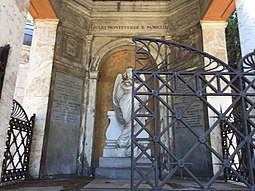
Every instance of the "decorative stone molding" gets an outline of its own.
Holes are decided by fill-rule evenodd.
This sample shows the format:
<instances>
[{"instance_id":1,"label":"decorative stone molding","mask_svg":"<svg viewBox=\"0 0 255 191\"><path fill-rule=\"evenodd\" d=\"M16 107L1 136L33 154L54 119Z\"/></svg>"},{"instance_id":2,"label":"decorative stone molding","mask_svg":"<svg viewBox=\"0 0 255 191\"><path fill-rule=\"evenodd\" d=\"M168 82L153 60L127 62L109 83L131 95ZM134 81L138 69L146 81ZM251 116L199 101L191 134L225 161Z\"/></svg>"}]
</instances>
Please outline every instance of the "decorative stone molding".
<instances>
[{"instance_id":1,"label":"decorative stone molding","mask_svg":"<svg viewBox=\"0 0 255 191\"><path fill-rule=\"evenodd\" d=\"M90 71L89 74L89 78L92 79L97 79L98 77L98 73L100 72L96 71Z\"/></svg>"},{"instance_id":2,"label":"decorative stone molding","mask_svg":"<svg viewBox=\"0 0 255 191\"><path fill-rule=\"evenodd\" d=\"M87 70L88 72L89 68L89 67L91 63L91 57L92 47L93 35L86 35L85 40L85 47L83 53L84 51L83 63L85 70Z\"/></svg>"},{"instance_id":3,"label":"decorative stone molding","mask_svg":"<svg viewBox=\"0 0 255 191\"><path fill-rule=\"evenodd\" d=\"M201 23L203 38L203 43L204 51L209 53L226 62L227 60L226 40L225 39L225 29L227 25L227 23L223 21L203 21L199 22Z\"/></svg>"},{"instance_id":4,"label":"decorative stone molding","mask_svg":"<svg viewBox=\"0 0 255 191\"><path fill-rule=\"evenodd\" d=\"M134 44L132 43L131 38L120 38L112 40L109 40L113 38L105 37L103 38L109 39L107 43L105 44L96 44L100 42L95 40L94 39L92 47L93 46L94 47L101 46L94 55L92 52L93 56L93 61L90 66L90 70L99 70L99 66L105 56L117 51L131 49L135 50L134 48Z\"/></svg>"},{"instance_id":5,"label":"decorative stone molding","mask_svg":"<svg viewBox=\"0 0 255 191\"><path fill-rule=\"evenodd\" d=\"M132 42L131 38L118 38L113 40L111 37L104 37L104 39L108 39L108 43L102 44L100 44L101 47L96 50L93 49L92 56L93 54L93 59L89 68L89 70L93 71L94 70L98 71L101 63L103 63L103 59L109 55L115 52L123 50L134 50L135 52L135 47L133 42ZM151 49L151 54L152 56L156 56L157 54L157 47L154 47L152 44ZM96 47L100 45L96 44L99 42L95 39L94 38L92 47ZM161 62L162 60L161 56L159 54L158 62ZM97 51L96 52L96 53L93 52Z\"/></svg>"},{"instance_id":6,"label":"decorative stone molding","mask_svg":"<svg viewBox=\"0 0 255 191\"><path fill-rule=\"evenodd\" d=\"M31 47L27 45L23 45L22 48L22 53L20 58L20 62L21 64L25 64L29 63L30 53L30 51Z\"/></svg>"},{"instance_id":7,"label":"decorative stone molding","mask_svg":"<svg viewBox=\"0 0 255 191\"><path fill-rule=\"evenodd\" d=\"M71 29L64 26L59 26L58 28L56 44L56 48L54 60L59 62L65 64L75 67L85 69L85 61L84 59L86 55L85 53L86 51L86 39L85 41L86 35L75 31L72 31Z\"/></svg>"},{"instance_id":8,"label":"decorative stone molding","mask_svg":"<svg viewBox=\"0 0 255 191\"><path fill-rule=\"evenodd\" d=\"M63 38L63 42L62 55L66 58L73 60L79 63L82 61L83 43L83 39L78 38L70 35L71 34L64 33Z\"/></svg>"},{"instance_id":9,"label":"decorative stone molding","mask_svg":"<svg viewBox=\"0 0 255 191\"><path fill-rule=\"evenodd\" d=\"M200 22L202 29L202 30L211 29L215 29L213 30L220 29L225 29L227 27L228 23L224 21L207 21L201 20Z\"/></svg>"}]
</instances>

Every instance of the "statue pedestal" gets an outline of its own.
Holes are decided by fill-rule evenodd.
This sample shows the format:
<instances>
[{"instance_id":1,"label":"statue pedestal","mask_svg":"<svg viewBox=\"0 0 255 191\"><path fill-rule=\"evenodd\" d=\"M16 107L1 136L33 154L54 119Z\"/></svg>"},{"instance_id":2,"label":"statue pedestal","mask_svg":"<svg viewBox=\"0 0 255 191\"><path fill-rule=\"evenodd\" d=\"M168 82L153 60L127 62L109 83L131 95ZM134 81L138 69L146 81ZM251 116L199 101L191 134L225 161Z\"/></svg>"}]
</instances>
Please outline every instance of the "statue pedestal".
<instances>
[{"instance_id":1,"label":"statue pedestal","mask_svg":"<svg viewBox=\"0 0 255 191\"><path fill-rule=\"evenodd\" d=\"M123 128L119 123L116 116L114 111L108 111L108 118L110 121L110 123L106 131L106 143L103 152L103 157L125 157L125 149L123 148L118 148L117 144L117 140L121 134L123 130Z\"/></svg>"},{"instance_id":2,"label":"statue pedestal","mask_svg":"<svg viewBox=\"0 0 255 191\"><path fill-rule=\"evenodd\" d=\"M99 162L99 168L96 169L96 177L100 178L115 179L130 179L131 177L131 158L129 157L118 157L120 158L114 157L100 157ZM151 171L152 162L147 158L142 158L138 160L139 164L139 169L145 174L146 174L150 171ZM139 174L135 173L134 178L136 179L140 179L141 177ZM153 179L153 173L149 173L149 178Z\"/></svg>"},{"instance_id":3,"label":"statue pedestal","mask_svg":"<svg viewBox=\"0 0 255 191\"><path fill-rule=\"evenodd\" d=\"M99 162L99 168L96 169L96 177L111 179L129 179L131 174L131 158L125 157L118 157L120 158L114 157L100 157Z\"/></svg>"}]
</instances>

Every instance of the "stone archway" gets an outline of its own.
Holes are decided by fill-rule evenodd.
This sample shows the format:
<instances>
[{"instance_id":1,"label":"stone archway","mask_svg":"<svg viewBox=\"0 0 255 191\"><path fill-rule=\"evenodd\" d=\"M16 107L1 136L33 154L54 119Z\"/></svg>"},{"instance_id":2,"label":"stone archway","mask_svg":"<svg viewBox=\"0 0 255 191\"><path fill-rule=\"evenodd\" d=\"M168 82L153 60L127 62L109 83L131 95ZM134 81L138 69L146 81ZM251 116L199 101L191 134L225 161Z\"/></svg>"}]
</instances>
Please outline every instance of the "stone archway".
<instances>
[{"instance_id":1,"label":"stone archway","mask_svg":"<svg viewBox=\"0 0 255 191\"><path fill-rule=\"evenodd\" d=\"M99 73L96 97L96 102L95 123L94 130L93 153L93 157L92 166L94 167L98 166L98 160L100 156L102 156L104 146L105 142L105 136L106 128L108 127L109 123L107 116L107 110L113 110L112 100L112 96L113 88L116 76L124 71L127 66L133 66L134 60L134 50L122 50L113 53L108 56L103 61L99 69Z\"/></svg>"},{"instance_id":2,"label":"stone archway","mask_svg":"<svg viewBox=\"0 0 255 191\"><path fill-rule=\"evenodd\" d=\"M96 51L94 55L91 63L89 67L90 69L88 79L89 80L88 85L87 93L88 99L88 103L86 113L86 128L84 150L85 157L84 168L83 166L85 174L90 174L98 165L98 160L102 155L105 142L105 131L109 124L107 116L107 110L112 109L112 92L114 84L115 79L118 73L123 73L125 66L134 66L134 59L135 47L130 38L121 38L104 45ZM108 100L108 108L100 112L98 110L99 105L101 105L101 111L105 107L102 99ZM102 98L103 92L99 92L100 89L107 89L107 94L108 98ZM98 115L104 115L103 124L99 124ZM153 59L156 54L156 48L153 46L151 52ZM107 77L108 84L101 85L104 76L105 80ZM105 76L108 72L114 72L111 77ZM157 60L161 60L161 56L159 56ZM111 59L118 61L116 62L112 61ZM109 82L111 78L111 83Z\"/></svg>"},{"instance_id":3,"label":"stone archway","mask_svg":"<svg viewBox=\"0 0 255 191\"><path fill-rule=\"evenodd\" d=\"M103 152L106 138L105 134L110 121L109 120L107 114L108 111L113 111L113 103L112 99L115 80L117 75L124 72L125 68L129 66L134 67L135 51L130 48L120 50L112 51L104 57L98 69L99 73L98 74L97 88L96 95L95 118L94 129L93 145L92 158L92 168L97 168L99 163L99 158L103 156ZM153 80L151 79L147 82L153 87ZM153 107L153 102L149 101L149 107ZM154 63L154 59L152 59L151 62ZM145 75L146 78L150 77Z\"/></svg>"}]
</instances>

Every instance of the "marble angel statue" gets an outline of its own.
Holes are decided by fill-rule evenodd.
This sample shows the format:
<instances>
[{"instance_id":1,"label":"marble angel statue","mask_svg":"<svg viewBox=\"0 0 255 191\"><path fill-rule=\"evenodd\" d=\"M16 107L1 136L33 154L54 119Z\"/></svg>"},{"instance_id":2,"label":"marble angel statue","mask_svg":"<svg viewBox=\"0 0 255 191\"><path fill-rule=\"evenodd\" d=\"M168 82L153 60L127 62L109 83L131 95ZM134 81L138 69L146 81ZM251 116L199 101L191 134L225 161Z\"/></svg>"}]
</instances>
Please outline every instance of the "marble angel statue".
<instances>
[{"instance_id":1,"label":"marble angel statue","mask_svg":"<svg viewBox=\"0 0 255 191\"><path fill-rule=\"evenodd\" d=\"M131 156L131 123L132 101L132 68L128 66L123 74L118 74L115 81L113 93L113 102L114 108L118 121L121 125L123 128L123 130L121 134L117 140L117 146L121 148L126 148L125 155L127 156ZM139 101L135 100L134 103L134 110L137 110L141 104L140 103ZM134 122L134 131L136 132L140 129L140 125L136 122ZM140 98L143 102L147 99L147 95L141 95ZM141 87L140 91L145 92L148 90L143 86L144 87ZM141 84L139 82L135 82L133 86L137 87ZM143 116L142 120L142 124L145 120ZM144 79L144 75L141 77Z\"/></svg>"}]
</instances>

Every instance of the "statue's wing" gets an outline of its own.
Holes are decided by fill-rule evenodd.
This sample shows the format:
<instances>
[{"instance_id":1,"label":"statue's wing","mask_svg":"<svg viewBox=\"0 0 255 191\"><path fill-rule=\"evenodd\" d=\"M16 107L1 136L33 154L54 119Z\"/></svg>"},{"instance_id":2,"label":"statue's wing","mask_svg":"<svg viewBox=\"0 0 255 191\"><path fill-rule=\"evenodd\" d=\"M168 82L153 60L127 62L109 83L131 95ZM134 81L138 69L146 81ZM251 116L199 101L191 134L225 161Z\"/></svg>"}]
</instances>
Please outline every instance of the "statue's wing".
<instances>
[{"instance_id":1,"label":"statue's wing","mask_svg":"<svg viewBox=\"0 0 255 191\"><path fill-rule=\"evenodd\" d=\"M121 83L122 79L122 74L118 74L115 80L115 82L113 90L113 102L114 106L115 106L119 105L117 104L115 94L116 96L116 90L119 83Z\"/></svg>"}]
</instances>

